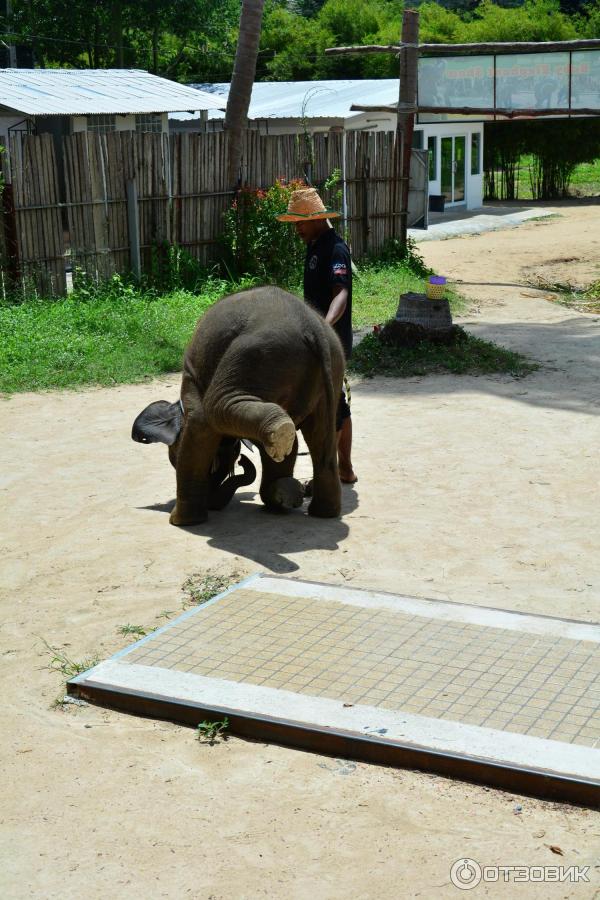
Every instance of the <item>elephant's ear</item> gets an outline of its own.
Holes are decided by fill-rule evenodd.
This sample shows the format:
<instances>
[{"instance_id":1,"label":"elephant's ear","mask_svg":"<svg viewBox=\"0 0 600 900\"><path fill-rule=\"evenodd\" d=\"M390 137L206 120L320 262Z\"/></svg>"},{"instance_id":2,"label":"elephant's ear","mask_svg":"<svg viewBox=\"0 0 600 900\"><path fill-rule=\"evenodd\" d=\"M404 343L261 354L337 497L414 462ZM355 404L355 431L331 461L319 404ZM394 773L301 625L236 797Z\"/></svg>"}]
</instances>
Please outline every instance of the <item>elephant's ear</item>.
<instances>
[{"instance_id":1,"label":"elephant's ear","mask_svg":"<svg viewBox=\"0 0 600 900\"><path fill-rule=\"evenodd\" d=\"M132 439L137 442L146 443L160 442L170 445L174 444L178 438L182 423L182 412L180 402L172 403L165 401L157 401L152 403L142 411L134 421L132 429Z\"/></svg>"}]
</instances>

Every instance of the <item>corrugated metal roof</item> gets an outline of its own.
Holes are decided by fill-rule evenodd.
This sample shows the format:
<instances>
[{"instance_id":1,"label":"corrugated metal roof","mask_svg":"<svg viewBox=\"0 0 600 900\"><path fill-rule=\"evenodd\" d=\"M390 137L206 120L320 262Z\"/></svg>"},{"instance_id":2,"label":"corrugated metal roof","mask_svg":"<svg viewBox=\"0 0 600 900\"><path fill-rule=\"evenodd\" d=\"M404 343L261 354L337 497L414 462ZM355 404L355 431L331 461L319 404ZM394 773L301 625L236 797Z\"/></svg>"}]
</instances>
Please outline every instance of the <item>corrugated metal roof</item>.
<instances>
[{"instance_id":1,"label":"corrugated metal roof","mask_svg":"<svg viewBox=\"0 0 600 900\"><path fill-rule=\"evenodd\" d=\"M224 104L213 95L151 74L141 70L79 70L57 69L12 69L0 69L0 105L27 115L74 115L154 113L188 110L220 109Z\"/></svg>"},{"instance_id":2,"label":"corrugated metal roof","mask_svg":"<svg viewBox=\"0 0 600 900\"><path fill-rule=\"evenodd\" d=\"M254 83L249 112L249 119L268 119L308 118L347 119L361 114L350 109L353 104L388 105L398 103L399 79L372 79L368 80L344 80L281 82L258 82ZM191 85L196 89L222 97L226 101L230 85L226 83L206 84ZM179 113L170 117L179 120L190 119L188 115ZM209 118L221 118L223 113L211 112Z\"/></svg>"}]
</instances>

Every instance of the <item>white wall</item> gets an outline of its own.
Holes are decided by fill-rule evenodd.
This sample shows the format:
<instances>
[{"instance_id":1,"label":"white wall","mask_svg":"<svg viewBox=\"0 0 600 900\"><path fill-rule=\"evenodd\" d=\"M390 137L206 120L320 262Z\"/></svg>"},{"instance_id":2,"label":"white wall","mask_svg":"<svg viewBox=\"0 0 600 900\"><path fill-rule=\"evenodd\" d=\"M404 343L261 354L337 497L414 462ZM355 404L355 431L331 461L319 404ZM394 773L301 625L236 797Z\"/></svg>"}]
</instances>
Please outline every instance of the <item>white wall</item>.
<instances>
[{"instance_id":1,"label":"white wall","mask_svg":"<svg viewBox=\"0 0 600 900\"><path fill-rule=\"evenodd\" d=\"M135 131L136 127L135 114L127 115L117 114L115 118L116 131ZM72 116L72 133L87 132L87 116ZM161 113L162 123L162 129L163 133L168 133L168 113Z\"/></svg>"},{"instance_id":2,"label":"white wall","mask_svg":"<svg viewBox=\"0 0 600 900\"><path fill-rule=\"evenodd\" d=\"M465 203L467 210L481 207L483 203L483 122L452 122L439 122L424 124L415 124L415 131L423 131L423 149L427 149L429 136L434 136L437 141L436 178L429 182L429 194L441 194L441 175L440 171L441 149L440 137L465 135L466 154L465 177ZM396 115L384 113L362 113L346 121L346 130L367 129L375 131L396 129ZM479 174L471 175L471 136L474 132L480 134L480 151Z\"/></svg>"},{"instance_id":3,"label":"white wall","mask_svg":"<svg viewBox=\"0 0 600 900\"><path fill-rule=\"evenodd\" d=\"M303 134L304 126L300 119L294 118L268 118L263 119L249 120L248 125L249 130L257 131L261 135ZM197 131L222 132L224 119L219 117L207 120L206 129L203 124L197 120L180 122L179 120L169 119L172 134L180 131ZM309 133L329 132L332 127L344 128L344 120L341 118L323 118L306 121Z\"/></svg>"}]
</instances>

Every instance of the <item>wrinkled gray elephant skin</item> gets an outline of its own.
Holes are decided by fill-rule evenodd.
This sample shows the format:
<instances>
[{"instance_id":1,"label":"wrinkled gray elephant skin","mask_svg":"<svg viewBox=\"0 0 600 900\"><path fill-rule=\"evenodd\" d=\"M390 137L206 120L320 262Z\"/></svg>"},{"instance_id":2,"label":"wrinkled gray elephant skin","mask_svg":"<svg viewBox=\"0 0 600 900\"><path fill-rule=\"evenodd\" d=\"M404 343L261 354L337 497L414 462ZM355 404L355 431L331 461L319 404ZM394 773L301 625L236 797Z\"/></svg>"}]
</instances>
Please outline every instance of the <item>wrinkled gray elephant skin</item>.
<instances>
[{"instance_id":1,"label":"wrinkled gray elephant skin","mask_svg":"<svg viewBox=\"0 0 600 900\"><path fill-rule=\"evenodd\" d=\"M341 511L341 491L337 463L336 412L343 381L344 353L334 330L299 298L276 287L261 287L228 296L213 305L201 319L185 355L181 389L181 403L154 402L134 420L132 439L146 443L161 441L169 446L169 457L176 470L177 500L169 521L175 525L191 525L205 521L208 509L220 509L228 503L237 488L254 480L253 464L243 455L239 459L244 475L234 475L242 438L257 444L263 467L259 494L266 506L275 509L299 507L305 498L302 486L293 476L298 444L296 430L302 431L313 462L312 498L308 511L313 516L336 517Z\"/></svg>"}]
</instances>

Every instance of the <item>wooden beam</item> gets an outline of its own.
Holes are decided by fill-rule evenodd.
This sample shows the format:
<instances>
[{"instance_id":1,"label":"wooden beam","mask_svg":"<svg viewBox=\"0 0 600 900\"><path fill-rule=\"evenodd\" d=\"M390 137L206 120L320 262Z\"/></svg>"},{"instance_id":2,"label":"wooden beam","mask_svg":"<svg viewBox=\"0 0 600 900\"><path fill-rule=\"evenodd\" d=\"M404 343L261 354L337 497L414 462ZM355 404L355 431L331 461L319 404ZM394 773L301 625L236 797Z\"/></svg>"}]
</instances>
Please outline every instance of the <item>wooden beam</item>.
<instances>
[{"instance_id":1,"label":"wooden beam","mask_svg":"<svg viewBox=\"0 0 600 900\"><path fill-rule=\"evenodd\" d=\"M324 52L328 55L337 55L351 53L391 53L398 54L403 48L403 44L398 45L364 45L341 47L326 48Z\"/></svg>"},{"instance_id":2,"label":"wooden beam","mask_svg":"<svg viewBox=\"0 0 600 900\"><path fill-rule=\"evenodd\" d=\"M396 114L398 111L398 105L364 105L352 104L350 108L351 111L374 112L383 112Z\"/></svg>"},{"instance_id":3,"label":"wooden beam","mask_svg":"<svg viewBox=\"0 0 600 900\"><path fill-rule=\"evenodd\" d=\"M418 54L447 54L451 53L474 54L485 52L496 54L530 52L567 51L589 49L600 49L600 39L578 39L566 41L534 42L494 42L459 44L424 44L418 45ZM398 54L405 47L414 46L406 43L402 43L395 45L360 45L341 47L327 48L324 53L331 55L353 53L361 54L370 53L391 53Z\"/></svg>"},{"instance_id":4,"label":"wooden beam","mask_svg":"<svg viewBox=\"0 0 600 900\"><path fill-rule=\"evenodd\" d=\"M397 122L396 153L401 148L400 194L401 198L400 213L400 246L406 248L407 242L409 185L412 142L417 101L419 13L414 10L405 9L403 14L402 37L403 50L400 55L399 98L397 114Z\"/></svg>"},{"instance_id":5,"label":"wooden beam","mask_svg":"<svg viewBox=\"0 0 600 900\"><path fill-rule=\"evenodd\" d=\"M482 107L420 106L415 111L419 113L473 115L497 115L510 118L521 117L570 116L600 116L600 108L574 108L522 109L514 109ZM392 113L396 113L396 107L392 105L386 106L376 106L352 104L351 111Z\"/></svg>"},{"instance_id":6,"label":"wooden beam","mask_svg":"<svg viewBox=\"0 0 600 900\"><path fill-rule=\"evenodd\" d=\"M570 116L600 116L600 108L591 108L573 109L563 108L529 109L525 108L521 109L462 107L461 108L449 107L419 106L419 113L438 113L478 115L497 115L509 118L521 117Z\"/></svg>"},{"instance_id":7,"label":"wooden beam","mask_svg":"<svg viewBox=\"0 0 600 900\"><path fill-rule=\"evenodd\" d=\"M600 49L600 39L576 39L567 41L531 42L488 42L468 44L423 44L419 46L419 53L426 53L440 54L452 52L457 53L472 53L489 52L494 54L532 52L565 51L588 49Z\"/></svg>"}]
</instances>

